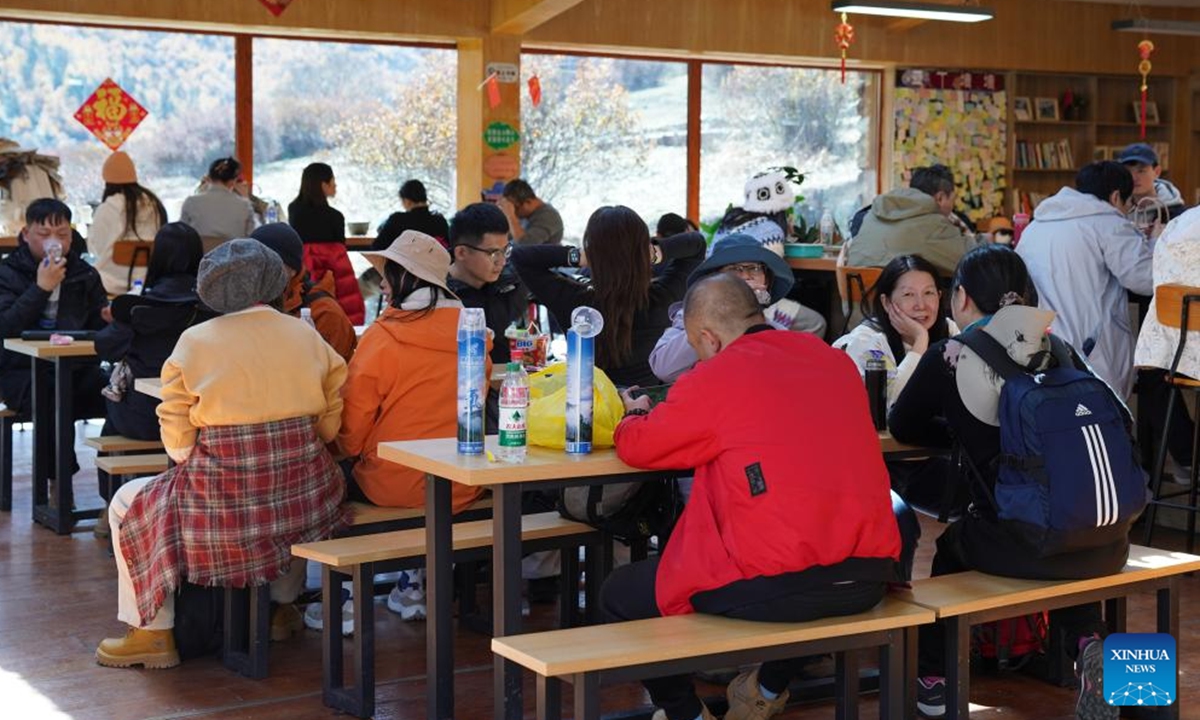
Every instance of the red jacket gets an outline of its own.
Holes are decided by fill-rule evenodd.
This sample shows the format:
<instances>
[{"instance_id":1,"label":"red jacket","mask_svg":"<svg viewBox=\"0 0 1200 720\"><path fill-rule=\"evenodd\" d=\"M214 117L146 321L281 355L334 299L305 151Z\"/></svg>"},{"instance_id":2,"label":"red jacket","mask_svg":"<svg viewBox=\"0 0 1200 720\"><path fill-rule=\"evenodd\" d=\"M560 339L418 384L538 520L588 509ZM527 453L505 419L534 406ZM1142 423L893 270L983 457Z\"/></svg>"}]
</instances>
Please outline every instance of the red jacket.
<instances>
[{"instance_id":1,"label":"red jacket","mask_svg":"<svg viewBox=\"0 0 1200 720\"><path fill-rule=\"evenodd\" d=\"M835 565L849 558L899 558L900 536L891 508L889 479L870 416L863 384L853 360L809 334L775 330L750 332L679 378L666 400L644 416L628 416L616 428L615 445L621 459L632 466L649 469L696 468L692 494L661 558L656 581L656 602L664 616L691 613L691 595L744 579L802 571L811 567Z\"/></svg>"}]
</instances>

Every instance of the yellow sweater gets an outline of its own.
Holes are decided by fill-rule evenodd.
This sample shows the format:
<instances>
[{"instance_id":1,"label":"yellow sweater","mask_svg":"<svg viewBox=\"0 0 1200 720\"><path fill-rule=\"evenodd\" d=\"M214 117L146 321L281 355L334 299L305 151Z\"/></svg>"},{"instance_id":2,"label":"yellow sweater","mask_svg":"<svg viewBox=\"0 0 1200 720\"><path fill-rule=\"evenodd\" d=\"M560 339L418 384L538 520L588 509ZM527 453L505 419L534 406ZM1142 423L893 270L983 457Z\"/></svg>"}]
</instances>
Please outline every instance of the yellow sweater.
<instances>
[{"instance_id":1,"label":"yellow sweater","mask_svg":"<svg viewBox=\"0 0 1200 720\"><path fill-rule=\"evenodd\" d=\"M285 315L265 306L259 306L216 318L186 330L161 370L162 401L157 410L164 447L175 462L183 462L190 455L200 428L261 423L306 416L313 417L320 440L330 443L338 434L343 404L340 391L347 375L346 363L318 333L300 319Z\"/></svg>"}]
</instances>

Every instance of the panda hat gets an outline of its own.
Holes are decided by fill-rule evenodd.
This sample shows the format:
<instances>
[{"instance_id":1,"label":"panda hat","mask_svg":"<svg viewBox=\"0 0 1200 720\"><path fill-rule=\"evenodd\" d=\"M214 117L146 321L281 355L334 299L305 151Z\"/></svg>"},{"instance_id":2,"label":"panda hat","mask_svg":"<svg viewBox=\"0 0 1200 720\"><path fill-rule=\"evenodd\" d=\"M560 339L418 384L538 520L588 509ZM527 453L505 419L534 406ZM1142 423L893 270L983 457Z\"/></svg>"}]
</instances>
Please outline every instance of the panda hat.
<instances>
[{"instance_id":1,"label":"panda hat","mask_svg":"<svg viewBox=\"0 0 1200 720\"><path fill-rule=\"evenodd\" d=\"M743 209L747 211L765 214L772 214L785 211L795 203L795 191L793 185L784 172L777 170L769 170L753 176L745 183Z\"/></svg>"}]
</instances>

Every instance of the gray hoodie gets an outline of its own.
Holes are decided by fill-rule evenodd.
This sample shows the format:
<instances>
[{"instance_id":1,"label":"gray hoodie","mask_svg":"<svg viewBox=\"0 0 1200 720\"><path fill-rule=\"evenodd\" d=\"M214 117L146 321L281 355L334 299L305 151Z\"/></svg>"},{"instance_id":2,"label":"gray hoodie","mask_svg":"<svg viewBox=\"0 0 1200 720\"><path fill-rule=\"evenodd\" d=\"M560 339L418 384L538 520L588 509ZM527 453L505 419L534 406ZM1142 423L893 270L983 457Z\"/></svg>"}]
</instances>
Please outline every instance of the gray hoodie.
<instances>
[{"instance_id":1,"label":"gray hoodie","mask_svg":"<svg viewBox=\"0 0 1200 720\"><path fill-rule=\"evenodd\" d=\"M1099 377L1109 383L1120 398L1127 398L1132 389L1134 339L1130 324L1127 291L1149 296L1153 291L1152 265L1153 241L1147 241L1122 212L1109 203L1068 187L1037 205L1034 221L1024 230L1016 251L1025 262L1039 295L1039 306L1057 312L1051 329L1084 355Z\"/></svg>"}]
</instances>

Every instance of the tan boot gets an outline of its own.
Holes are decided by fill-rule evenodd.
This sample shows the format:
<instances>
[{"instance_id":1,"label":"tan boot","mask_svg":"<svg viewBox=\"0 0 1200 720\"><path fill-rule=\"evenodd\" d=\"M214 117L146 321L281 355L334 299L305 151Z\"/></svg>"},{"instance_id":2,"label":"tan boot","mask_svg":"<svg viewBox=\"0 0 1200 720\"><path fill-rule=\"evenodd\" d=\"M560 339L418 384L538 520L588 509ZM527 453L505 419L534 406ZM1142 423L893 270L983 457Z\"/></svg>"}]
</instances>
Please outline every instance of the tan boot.
<instances>
[{"instance_id":1,"label":"tan boot","mask_svg":"<svg viewBox=\"0 0 1200 720\"><path fill-rule=\"evenodd\" d=\"M96 520L96 524L93 529L93 534L95 538L105 540L111 539L111 529L108 512L108 503L105 503L100 509L99 514Z\"/></svg>"},{"instance_id":2,"label":"tan boot","mask_svg":"<svg viewBox=\"0 0 1200 720\"><path fill-rule=\"evenodd\" d=\"M96 660L101 666L123 668L141 664L148 669L165 669L179 665L180 659L176 648L172 630L150 630L130 627L124 638L111 638L103 640L96 651Z\"/></svg>"},{"instance_id":3,"label":"tan boot","mask_svg":"<svg viewBox=\"0 0 1200 720\"><path fill-rule=\"evenodd\" d=\"M294 635L301 633L304 627L303 617L293 603L279 604L273 609L271 617L271 640L276 642L288 640Z\"/></svg>"},{"instance_id":4,"label":"tan boot","mask_svg":"<svg viewBox=\"0 0 1200 720\"><path fill-rule=\"evenodd\" d=\"M724 720L766 720L783 711L789 696L786 690L773 700L768 700L761 694L758 678L758 668L741 674L727 686L727 698L730 705Z\"/></svg>"},{"instance_id":5,"label":"tan boot","mask_svg":"<svg viewBox=\"0 0 1200 720\"><path fill-rule=\"evenodd\" d=\"M714 715L702 704L701 720L716 720L716 716ZM664 710L658 709L652 717L652 720L667 720L667 716Z\"/></svg>"}]
</instances>

